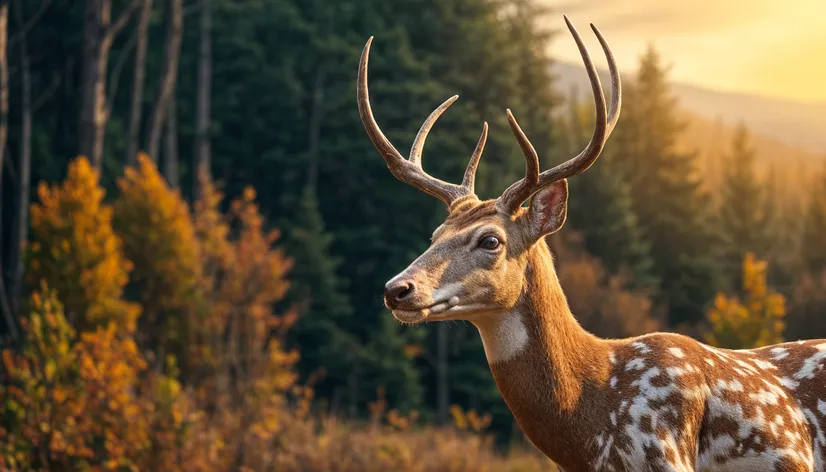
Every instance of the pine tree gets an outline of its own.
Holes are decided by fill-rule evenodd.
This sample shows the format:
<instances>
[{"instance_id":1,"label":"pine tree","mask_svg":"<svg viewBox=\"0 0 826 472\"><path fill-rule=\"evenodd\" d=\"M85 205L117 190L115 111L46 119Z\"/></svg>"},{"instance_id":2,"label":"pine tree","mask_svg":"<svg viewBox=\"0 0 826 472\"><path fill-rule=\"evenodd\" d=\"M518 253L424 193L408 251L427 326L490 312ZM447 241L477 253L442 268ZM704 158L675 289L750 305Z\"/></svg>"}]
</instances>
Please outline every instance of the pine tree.
<instances>
[{"instance_id":1,"label":"pine tree","mask_svg":"<svg viewBox=\"0 0 826 472\"><path fill-rule=\"evenodd\" d=\"M826 270L826 244L824 244L824 235L826 235L826 170L825 168L814 188L810 200L808 210L804 222L801 246L801 256L805 269L813 274L818 274Z\"/></svg>"},{"instance_id":2,"label":"pine tree","mask_svg":"<svg viewBox=\"0 0 826 472\"><path fill-rule=\"evenodd\" d=\"M622 116L613 135L613 153L625 168L624 174L631 188L632 208L638 219L643 237L650 242L655 274L662 283L657 302L668 307L670 323L675 324L696 322L702 319L706 305L714 295L720 273L717 254L718 241L712 223L708 196L702 193L696 170L696 154L677 152L675 142L684 125L676 118L676 102L669 91L666 79L667 72L656 50L651 46L642 57L635 82L624 85L626 92Z\"/></svg>"},{"instance_id":3,"label":"pine tree","mask_svg":"<svg viewBox=\"0 0 826 472\"><path fill-rule=\"evenodd\" d=\"M295 305L298 310L298 321L290 333L290 341L301 349L300 371L305 377L316 373L322 368L325 381L316 387L317 393L329 398L335 385L343 385L347 379L347 366L356 360L352 357L352 346L355 341L346 329L352 321L352 307L342 280L338 274L340 260L331 253L332 235L326 232L322 216L319 211L315 191L312 187L306 186L293 217L284 223L286 234L284 249L296 261L290 275L290 289L285 299L286 303Z\"/></svg>"},{"instance_id":4,"label":"pine tree","mask_svg":"<svg viewBox=\"0 0 826 472\"><path fill-rule=\"evenodd\" d=\"M607 153L587 172L570 181L571 195L569 199L569 218L572 226L584 232L584 245L589 253L599 258L610 272L616 273L626 269L630 272L629 288L656 289L658 282L653 272L653 261L650 255L650 245L643 239L637 218L632 209L631 189L616 161L616 156ZM589 107L583 107L576 98L576 93L572 93L569 98L568 117L565 132L569 157L575 155L587 144L593 124L593 118L588 118L590 111Z\"/></svg>"},{"instance_id":5,"label":"pine tree","mask_svg":"<svg viewBox=\"0 0 826 472\"><path fill-rule=\"evenodd\" d=\"M749 143L749 134L744 125L740 125L736 131L729 155L725 157L724 178L719 214L719 223L725 239L725 262L724 275L734 287L741 285L740 277L743 255L748 252L754 252L759 257L764 257L766 250L766 220L767 216L760 183L756 178L754 166L755 154Z\"/></svg>"}]
</instances>

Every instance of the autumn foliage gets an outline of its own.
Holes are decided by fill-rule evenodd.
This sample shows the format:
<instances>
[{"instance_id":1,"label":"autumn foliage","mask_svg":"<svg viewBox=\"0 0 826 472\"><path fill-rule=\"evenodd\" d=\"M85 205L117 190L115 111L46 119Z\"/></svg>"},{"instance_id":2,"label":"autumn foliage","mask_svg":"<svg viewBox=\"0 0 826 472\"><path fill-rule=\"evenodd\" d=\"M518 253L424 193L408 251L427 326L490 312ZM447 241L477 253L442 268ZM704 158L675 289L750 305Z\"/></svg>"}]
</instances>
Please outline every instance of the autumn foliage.
<instances>
[{"instance_id":1,"label":"autumn foliage","mask_svg":"<svg viewBox=\"0 0 826 472\"><path fill-rule=\"evenodd\" d=\"M123 253L134 265L129 277L129 289L143 310L140 322L142 341L154 351L182 353L179 348L187 343L199 312L204 309L197 285L201 269L199 260L201 251L197 241L189 208L177 191L169 187L148 156L141 154L138 158L138 168L126 168L124 176L117 181L120 194L113 205L114 215L113 226L123 242Z\"/></svg>"},{"instance_id":2,"label":"autumn foliage","mask_svg":"<svg viewBox=\"0 0 826 472\"><path fill-rule=\"evenodd\" d=\"M26 338L20 351L3 350L3 373L6 381L0 393L6 421L0 435L0 466L15 470L238 470L238 466L258 470L275 434L283 431L290 393L296 386L292 367L298 355L284 351L279 338L295 316L276 316L271 306L284 295L290 261L272 246L279 234L266 231L251 189L231 204L227 215L218 210L222 197L210 187L194 215L178 193L169 188L148 158L141 156L138 169L130 168L118 182L120 193L114 204L106 204L97 173L83 157L72 163L63 184L39 186L39 201L32 206L32 230L35 237L28 260L27 280L32 290L29 312L22 320ZM297 397L309 396L299 387Z\"/></svg>"},{"instance_id":3,"label":"autumn foliage","mask_svg":"<svg viewBox=\"0 0 826 472\"><path fill-rule=\"evenodd\" d=\"M737 349L759 347L784 341L782 336L785 326L786 304L785 297L771 289L767 284L767 262L757 259L753 253L747 253L743 261L742 272L743 287L741 296L728 296L718 293L707 315L710 328L706 335L706 341L715 346Z\"/></svg>"},{"instance_id":4,"label":"autumn foliage","mask_svg":"<svg viewBox=\"0 0 826 472\"><path fill-rule=\"evenodd\" d=\"M104 202L105 192L99 185L99 175L86 158L82 157L70 163L65 181L58 185L40 184L37 191L39 201L31 206L31 229L34 240L30 247L26 275L27 282L32 289L38 288L42 280L55 290L65 309L66 316L73 325L80 329L101 325L113 320L131 331L139 313L138 306L123 299L123 289L128 282L132 264L123 254L121 241L112 228L112 206Z\"/></svg>"},{"instance_id":5,"label":"autumn foliage","mask_svg":"<svg viewBox=\"0 0 826 472\"><path fill-rule=\"evenodd\" d=\"M23 320L27 339L20 354L3 351L3 367L7 382L0 390L7 425L0 435L3 450L0 463L14 470L135 470L164 462L156 460L164 455L156 443L156 438L166 436L176 440L183 424L178 386L176 380L160 376L144 377L146 365L133 339L112 323L78 335L68 323L56 294L44 284L41 290L32 294L30 314ZM162 403L151 389L164 386L173 393Z\"/></svg>"},{"instance_id":6,"label":"autumn foliage","mask_svg":"<svg viewBox=\"0 0 826 472\"><path fill-rule=\"evenodd\" d=\"M5 349L2 354L0 470L328 471L399 470L443 471L552 470L549 462L531 453L506 461L494 453L486 433L491 417L453 407L454 428L419 428L417 411L404 413L389 408L381 390L376 401L369 405L373 420L363 428L345 427L332 418L311 415L313 390L298 383L294 367L299 353L284 349L283 339L296 317L293 312L275 313L272 309L285 294L291 261L276 246L280 233L266 228L252 188L248 188L222 212L223 196L211 181L201 177L201 198L191 210L177 191L170 188L147 156L139 156L137 168L128 168L118 182L119 194L112 204L107 203L96 172L83 157L71 163L66 179L59 185L41 185L32 212L33 243L27 260L28 306L22 321L25 337L19 350Z\"/></svg>"}]
</instances>

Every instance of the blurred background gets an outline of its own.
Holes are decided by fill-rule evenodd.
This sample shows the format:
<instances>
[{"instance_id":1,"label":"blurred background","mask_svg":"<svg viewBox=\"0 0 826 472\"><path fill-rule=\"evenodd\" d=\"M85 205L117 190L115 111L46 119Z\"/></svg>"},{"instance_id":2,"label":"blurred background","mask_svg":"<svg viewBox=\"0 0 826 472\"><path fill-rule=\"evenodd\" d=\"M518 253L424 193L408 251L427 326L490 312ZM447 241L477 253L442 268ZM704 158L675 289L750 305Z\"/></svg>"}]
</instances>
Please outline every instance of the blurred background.
<instances>
[{"instance_id":1,"label":"blurred background","mask_svg":"<svg viewBox=\"0 0 826 472\"><path fill-rule=\"evenodd\" d=\"M511 108L548 168L578 153L592 133L593 101L582 62L561 16L566 13L581 32L607 86L605 59L587 24L595 23L606 36L622 72L624 99L620 121L595 167L572 179L567 226L549 239L563 287L578 321L599 336L622 337L660 330L677 331L720 347L743 348L802 338L826 337L826 132L826 30L819 26L826 4L804 1L500 0L0 0L0 324L2 331L0 466L6 470L158 470L401 471L554 470L526 441L498 394L475 327L461 322L402 327L382 304L382 286L426 248L432 231L447 215L441 202L395 180L363 131L355 100L356 65L367 38L375 35L370 62L371 100L377 120L391 141L405 154L424 118L449 95L461 97L437 123L424 150L423 167L438 178L458 182L485 120L492 128L475 187L481 198L494 198L524 173L524 158L507 124L504 108Z\"/></svg>"}]
</instances>

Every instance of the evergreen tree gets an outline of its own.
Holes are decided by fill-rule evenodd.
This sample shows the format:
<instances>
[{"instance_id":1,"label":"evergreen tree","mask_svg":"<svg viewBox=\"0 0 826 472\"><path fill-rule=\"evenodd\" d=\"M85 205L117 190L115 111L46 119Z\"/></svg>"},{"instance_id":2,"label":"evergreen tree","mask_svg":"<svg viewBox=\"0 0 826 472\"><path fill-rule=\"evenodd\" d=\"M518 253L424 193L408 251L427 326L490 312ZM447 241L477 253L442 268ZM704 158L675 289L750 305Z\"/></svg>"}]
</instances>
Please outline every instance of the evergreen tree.
<instances>
[{"instance_id":1,"label":"evergreen tree","mask_svg":"<svg viewBox=\"0 0 826 472\"><path fill-rule=\"evenodd\" d=\"M713 298L720 273L717 254L718 241L712 225L708 196L701 192L694 154L677 152L676 139L685 126L676 117L676 102L669 91L666 78L667 73L656 50L650 47L641 59L635 82L624 86L626 93L622 115L613 136L613 153L626 169L625 176L631 188L632 207L639 221L643 237L650 242L655 274L660 279L661 287L657 301L668 307L671 324L693 323L703 319L705 305Z\"/></svg>"},{"instance_id":2,"label":"evergreen tree","mask_svg":"<svg viewBox=\"0 0 826 472\"><path fill-rule=\"evenodd\" d=\"M629 288L656 289L658 282L653 272L653 261L650 255L650 245L643 239L638 220L632 209L631 188L617 163L616 156L607 153L585 173L570 181L569 213L572 226L584 232L584 245L588 252L601 260L609 271L616 273L624 269L630 271ZM580 105L575 92L570 95L565 135L568 156L576 155L587 143L590 138L593 122L591 108Z\"/></svg>"},{"instance_id":3,"label":"evergreen tree","mask_svg":"<svg viewBox=\"0 0 826 472\"><path fill-rule=\"evenodd\" d=\"M725 261L724 274L733 287L740 287L741 281L743 256L748 252L754 252L759 257L765 257L766 247L766 220L767 216L760 183L756 178L754 166L755 154L749 143L749 134L744 125L740 125L736 131L729 155L725 157L724 178L719 214L719 224L725 239Z\"/></svg>"},{"instance_id":4,"label":"evergreen tree","mask_svg":"<svg viewBox=\"0 0 826 472\"><path fill-rule=\"evenodd\" d=\"M294 266L290 273L290 288L285 301L298 309L299 318L290 335L291 340L301 353L299 365L300 372L306 377L320 372L323 376L322 383L315 386L320 396L329 398L335 386L346 384L348 366L356 360L352 357L355 341L345 329L353 312L343 281L338 274L340 260L331 254L332 235L326 232L313 187L307 185L292 217L281 225L287 233L285 250L294 260Z\"/></svg>"},{"instance_id":5,"label":"evergreen tree","mask_svg":"<svg viewBox=\"0 0 826 472\"><path fill-rule=\"evenodd\" d=\"M786 170L781 166L774 168L770 168L765 177L763 187L765 192L764 205L764 216L766 232L766 243L767 257L771 264L769 276L771 285L777 286L781 293L790 294L795 290L796 280L802 270L801 261L801 246L806 209L799 198L798 189L788 189L780 183L786 180L782 174Z\"/></svg>"},{"instance_id":6,"label":"evergreen tree","mask_svg":"<svg viewBox=\"0 0 826 472\"><path fill-rule=\"evenodd\" d=\"M826 232L826 170L825 168L814 188L810 200L807 213L804 221L801 245L801 257L805 269L811 273L816 275L826 270L826 244L824 244L824 236Z\"/></svg>"}]
</instances>

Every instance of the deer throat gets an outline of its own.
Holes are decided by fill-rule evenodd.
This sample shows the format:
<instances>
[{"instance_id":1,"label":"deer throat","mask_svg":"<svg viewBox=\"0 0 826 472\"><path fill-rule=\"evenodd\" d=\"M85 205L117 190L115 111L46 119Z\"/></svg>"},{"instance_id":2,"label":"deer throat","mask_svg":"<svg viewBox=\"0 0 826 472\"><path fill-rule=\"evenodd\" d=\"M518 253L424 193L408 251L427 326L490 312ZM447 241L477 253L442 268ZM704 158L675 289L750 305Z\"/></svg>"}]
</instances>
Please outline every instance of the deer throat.
<instances>
[{"instance_id":1,"label":"deer throat","mask_svg":"<svg viewBox=\"0 0 826 472\"><path fill-rule=\"evenodd\" d=\"M513 311L496 316L492 315L474 322L480 333L490 367L500 393L522 429L531 441L554 461L570 470L580 470L581 460L589 454L584 450L593 434L589 429L594 424L593 415L610 377L609 349L606 342L586 332L579 324L571 313L551 263L550 254L546 247L529 261L523 295Z\"/></svg>"}]
</instances>

